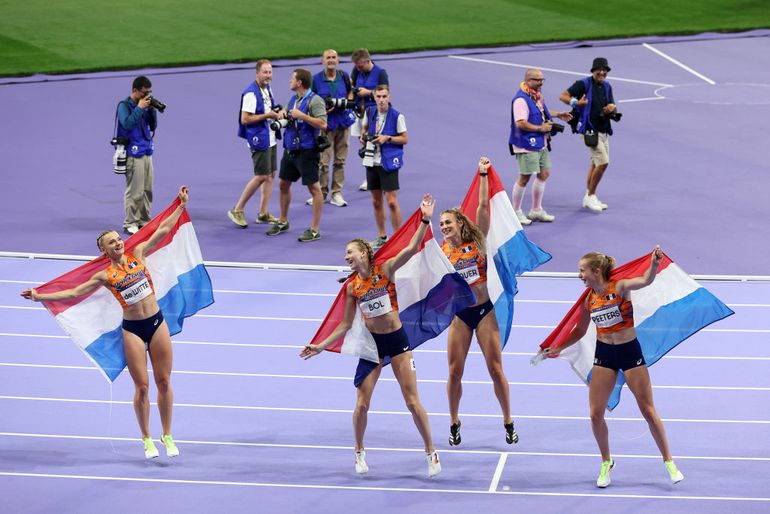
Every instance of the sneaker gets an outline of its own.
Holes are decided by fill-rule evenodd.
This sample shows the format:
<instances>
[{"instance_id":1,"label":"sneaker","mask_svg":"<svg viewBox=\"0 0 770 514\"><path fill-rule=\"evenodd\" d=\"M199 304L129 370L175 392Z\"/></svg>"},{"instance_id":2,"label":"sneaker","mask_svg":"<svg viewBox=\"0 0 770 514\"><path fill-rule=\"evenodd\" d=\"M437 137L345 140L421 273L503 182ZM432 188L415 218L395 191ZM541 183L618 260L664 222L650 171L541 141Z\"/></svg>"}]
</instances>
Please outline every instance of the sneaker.
<instances>
[{"instance_id":1,"label":"sneaker","mask_svg":"<svg viewBox=\"0 0 770 514\"><path fill-rule=\"evenodd\" d=\"M151 459L156 458L160 455L151 437L147 437L142 439L144 449L145 459Z\"/></svg>"},{"instance_id":2,"label":"sneaker","mask_svg":"<svg viewBox=\"0 0 770 514\"><path fill-rule=\"evenodd\" d=\"M608 208L608 205L600 200L599 200L597 195L596 194L592 195L597 198L596 199L598 203L602 208L603 210ZM588 196L588 192L586 192L586 196ZM584 199L585 201L585 198Z\"/></svg>"},{"instance_id":3,"label":"sneaker","mask_svg":"<svg viewBox=\"0 0 770 514\"><path fill-rule=\"evenodd\" d=\"M549 214L542 208L538 210L532 209L528 212L527 218L532 221L551 222L555 220L555 216Z\"/></svg>"},{"instance_id":4,"label":"sneaker","mask_svg":"<svg viewBox=\"0 0 770 514\"><path fill-rule=\"evenodd\" d=\"M367 464L365 460L366 456L365 452L363 449L355 452L355 469L357 473L362 474L367 473L369 469Z\"/></svg>"},{"instance_id":5,"label":"sneaker","mask_svg":"<svg viewBox=\"0 0 770 514\"><path fill-rule=\"evenodd\" d=\"M139 227L135 224L131 224L124 228L124 231L130 235L133 235L139 231Z\"/></svg>"},{"instance_id":6,"label":"sneaker","mask_svg":"<svg viewBox=\"0 0 770 514\"><path fill-rule=\"evenodd\" d=\"M166 453L168 457L175 457L179 455L179 451L173 440L172 436L170 434L166 434L161 436L161 441L166 448Z\"/></svg>"},{"instance_id":7,"label":"sneaker","mask_svg":"<svg viewBox=\"0 0 770 514\"><path fill-rule=\"evenodd\" d=\"M370 241L370 244L375 252L381 248L387 241L388 238L386 234L386 236L380 236L375 239L376 240Z\"/></svg>"},{"instance_id":8,"label":"sneaker","mask_svg":"<svg viewBox=\"0 0 770 514\"><path fill-rule=\"evenodd\" d=\"M313 199L311 196L305 203L306 205L311 206L313 205ZM323 203L328 203L329 200L328 200L326 196L324 196L323 199Z\"/></svg>"},{"instance_id":9,"label":"sneaker","mask_svg":"<svg viewBox=\"0 0 770 514\"><path fill-rule=\"evenodd\" d=\"M670 478L673 484L676 484L682 481L684 478L683 474L680 472L673 460L664 461L664 465L670 476Z\"/></svg>"},{"instance_id":10,"label":"sneaker","mask_svg":"<svg viewBox=\"0 0 770 514\"><path fill-rule=\"evenodd\" d=\"M512 420L512 422L504 425L506 433L506 440L507 444L515 444L519 442L519 437L517 433L514 428L514 424Z\"/></svg>"},{"instance_id":11,"label":"sneaker","mask_svg":"<svg viewBox=\"0 0 770 514\"><path fill-rule=\"evenodd\" d=\"M321 238L321 234L319 230L314 230L311 228L309 228L303 232L303 234L297 239L301 242L309 242L318 240Z\"/></svg>"},{"instance_id":12,"label":"sneaker","mask_svg":"<svg viewBox=\"0 0 770 514\"><path fill-rule=\"evenodd\" d=\"M242 228L246 228L248 225L245 218L243 211L237 211L231 208L227 213L229 219L235 224Z\"/></svg>"},{"instance_id":13,"label":"sneaker","mask_svg":"<svg viewBox=\"0 0 770 514\"><path fill-rule=\"evenodd\" d=\"M430 479L438 475L441 471L441 466L437 452L434 451L425 455L428 463L428 475Z\"/></svg>"},{"instance_id":14,"label":"sneaker","mask_svg":"<svg viewBox=\"0 0 770 514\"><path fill-rule=\"evenodd\" d=\"M270 236L274 236L284 232L289 231L290 225L288 221L283 222L279 220L276 222L267 230L266 235Z\"/></svg>"},{"instance_id":15,"label":"sneaker","mask_svg":"<svg viewBox=\"0 0 770 514\"><path fill-rule=\"evenodd\" d=\"M591 195L585 194L582 201L582 206L594 212L600 212L603 210L596 197L596 195Z\"/></svg>"},{"instance_id":16,"label":"sneaker","mask_svg":"<svg viewBox=\"0 0 770 514\"><path fill-rule=\"evenodd\" d=\"M273 224L279 222L279 218L272 216L268 211L263 213L259 213L256 219L255 218L255 223L260 224Z\"/></svg>"},{"instance_id":17,"label":"sneaker","mask_svg":"<svg viewBox=\"0 0 770 514\"><path fill-rule=\"evenodd\" d=\"M610 475L610 471L614 468L614 461L615 460L611 459L607 461L603 461L601 466L600 473L596 483L597 487L601 488L605 488L610 485L611 481Z\"/></svg>"},{"instance_id":18,"label":"sneaker","mask_svg":"<svg viewBox=\"0 0 770 514\"><path fill-rule=\"evenodd\" d=\"M461 441L461 437L460 432L461 422L462 421L458 420L457 424L453 423L450 426L450 431L449 442L450 446L460 445Z\"/></svg>"},{"instance_id":19,"label":"sneaker","mask_svg":"<svg viewBox=\"0 0 770 514\"><path fill-rule=\"evenodd\" d=\"M366 178L359 186L359 191L366 191L368 190L368 186Z\"/></svg>"},{"instance_id":20,"label":"sneaker","mask_svg":"<svg viewBox=\"0 0 770 514\"><path fill-rule=\"evenodd\" d=\"M337 192L338 193L333 193L331 197L330 203L335 206L342 207L347 206L347 203L343 197L341 193Z\"/></svg>"},{"instance_id":21,"label":"sneaker","mask_svg":"<svg viewBox=\"0 0 770 514\"><path fill-rule=\"evenodd\" d=\"M523 211L521 210L516 210L516 215L519 221L523 226L530 225L532 221L524 215Z\"/></svg>"}]
</instances>

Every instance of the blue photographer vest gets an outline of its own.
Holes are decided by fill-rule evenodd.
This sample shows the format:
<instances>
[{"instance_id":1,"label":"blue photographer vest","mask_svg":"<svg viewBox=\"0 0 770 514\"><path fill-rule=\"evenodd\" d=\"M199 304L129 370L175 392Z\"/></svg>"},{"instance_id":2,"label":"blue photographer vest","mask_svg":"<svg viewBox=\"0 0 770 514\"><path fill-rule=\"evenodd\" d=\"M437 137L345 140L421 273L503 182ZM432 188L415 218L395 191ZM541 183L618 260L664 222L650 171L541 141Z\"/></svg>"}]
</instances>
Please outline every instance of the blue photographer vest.
<instances>
[{"instance_id":1,"label":"blue photographer vest","mask_svg":"<svg viewBox=\"0 0 770 514\"><path fill-rule=\"evenodd\" d=\"M392 143L386 143L381 146L381 165L387 171L391 172L400 169L403 165L403 145ZM398 111L390 107L387 112L384 126L380 132L381 135L397 136L397 121L400 114ZM376 135L377 108L367 110L368 126L368 133L371 135Z\"/></svg>"},{"instance_id":2,"label":"blue photographer vest","mask_svg":"<svg viewBox=\"0 0 770 514\"><path fill-rule=\"evenodd\" d=\"M357 73L356 80L354 86L357 88L363 87L370 90L374 91L379 83L379 79L382 69L374 63L372 70L369 73L365 75L360 72ZM376 103L372 97L365 97L365 107L368 108L372 106L376 106Z\"/></svg>"},{"instance_id":3,"label":"blue photographer vest","mask_svg":"<svg viewBox=\"0 0 770 514\"><path fill-rule=\"evenodd\" d=\"M326 80L325 73L322 71L313 76L312 90L322 98L346 98L349 91L350 83L349 79L342 70L337 70L337 75L333 83L337 84L335 93L330 86L330 82ZM327 130L332 131L338 128L346 128L352 125L355 121L355 113L350 109L342 111L335 109L327 114Z\"/></svg>"},{"instance_id":4,"label":"blue photographer vest","mask_svg":"<svg viewBox=\"0 0 770 514\"><path fill-rule=\"evenodd\" d=\"M579 114L579 120L577 124L576 131L577 133L584 134L587 129L594 129L590 121L590 116L593 99L593 76L582 79L586 90L586 98L588 102L584 107L576 107ZM603 83L605 87L606 97L607 103L610 103L610 99L612 95L611 91L612 91L610 83L606 80ZM610 120L607 120L607 134L612 136L613 132L611 126Z\"/></svg>"},{"instance_id":5,"label":"blue photographer vest","mask_svg":"<svg viewBox=\"0 0 770 514\"><path fill-rule=\"evenodd\" d=\"M245 139L248 143L251 149L258 151L262 151L266 150L270 147L269 120L265 120L251 125L244 125L240 123L240 109L239 107L238 120L238 137ZM261 90L256 82L254 82L243 91L241 98L241 106L242 108L243 97L250 93L254 93L257 101L257 105L255 114L265 114L265 105ZM268 85L268 92L272 105L275 105L271 89Z\"/></svg>"},{"instance_id":6,"label":"blue photographer vest","mask_svg":"<svg viewBox=\"0 0 770 514\"><path fill-rule=\"evenodd\" d=\"M544 121L542 113L533 99L526 93L520 89L512 100L511 109L511 129L509 139L509 144L515 145L516 147L532 151L539 151L545 146L546 138L546 134L541 132L534 132L521 130L516 124L513 112L513 103L518 98L523 98L527 103L529 110L528 122L534 125L541 125ZM543 101L543 107L547 117L551 120L551 114Z\"/></svg>"},{"instance_id":7,"label":"blue photographer vest","mask_svg":"<svg viewBox=\"0 0 770 514\"><path fill-rule=\"evenodd\" d=\"M152 139L152 131L148 119L152 114L148 111L143 111L141 118L134 126L131 130L125 130L120 122L117 123L117 136L127 137L131 142L126 148L127 156L133 157L150 156L153 154L154 147ZM129 97L128 97L120 103L127 105L130 114L132 115L138 107L136 103Z\"/></svg>"},{"instance_id":8,"label":"blue photographer vest","mask_svg":"<svg viewBox=\"0 0 770 514\"><path fill-rule=\"evenodd\" d=\"M286 127L283 137L283 147L288 150L307 149L312 149L316 148L316 139L320 131L309 124L300 120L296 120ZM308 115L310 101L315 94L312 91L308 90L297 106L297 99L296 95L291 97L288 103L287 113L296 107L304 113Z\"/></svg>"}]
</instances>

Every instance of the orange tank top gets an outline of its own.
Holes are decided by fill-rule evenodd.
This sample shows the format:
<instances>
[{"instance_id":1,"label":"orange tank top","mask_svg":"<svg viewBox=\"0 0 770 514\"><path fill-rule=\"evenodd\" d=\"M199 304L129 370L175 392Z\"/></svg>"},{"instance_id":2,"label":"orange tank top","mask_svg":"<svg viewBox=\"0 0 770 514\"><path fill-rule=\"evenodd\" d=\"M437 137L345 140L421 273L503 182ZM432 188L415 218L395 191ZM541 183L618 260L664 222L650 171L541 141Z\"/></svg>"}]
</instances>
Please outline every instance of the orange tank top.
<instances>
[{"instance_id":1,"label":"orange tank top","mask_svg":"<svg viewBox=\"0 0 770 514\"><path fill-rule=\"evenodd\" d=\"M357 300L362 313L367 318L372 318L386 314L392 311L398 312L398 307L395 284L382 274L379 266L375 266L371 275L365 279L361 277L357 274L352 283L352 294Z\"/></svg>"},{"instance_id":2,"label":"orange tank top","mask_svg":"<svg viewBox=\"0 0 770 514\"><path fill-rule=\"evenodd\" d=\"M480 284L487 281L487 261L486 256L479 252L475 243L471 242L463 244L456 248L452 248L448 241L442 242L442 250L457 272L465 279L468 284Z\"/></svg>"},{"instance_id":3,"label":"orange tank top","mask_svg":"<svg viewBox=\"0 0 770 514\"><path fill-rule=\"evenodd\" d=\"M614 333L625 329L634 327L633 312L633 307L630 300L624 300L617 294L615 281L610 281L603 295L598 295L593 290L589 293L588 300L588 304L592 321L595 323L598 334L607 333Z\"/></svg>"},{"instance_id":4,"label":"orange tank top","mask_svg":"<svg viewBox=\"0 0 770 514\"><path fill-rule=\"evenodd\" d=\"M129 253L125 253L125 263L117 266L111 264L106 268L108 287L123 308L133 305L155 293L154 292L154 287L149 273L144 264Z\"/></svg>"}]
</instances>

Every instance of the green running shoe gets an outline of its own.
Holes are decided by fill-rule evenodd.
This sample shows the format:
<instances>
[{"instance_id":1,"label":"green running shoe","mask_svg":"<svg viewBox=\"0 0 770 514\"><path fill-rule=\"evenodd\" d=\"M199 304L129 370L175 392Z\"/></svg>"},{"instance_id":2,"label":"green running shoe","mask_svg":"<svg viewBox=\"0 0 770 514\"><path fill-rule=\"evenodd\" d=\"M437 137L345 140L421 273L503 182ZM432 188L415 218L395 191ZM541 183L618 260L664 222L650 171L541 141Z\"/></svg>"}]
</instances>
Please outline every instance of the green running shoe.
<instances>
[{"instance_id":1,"label":"green running shoe","mask_svg":"<svg viewBox=\"0 0 770 514\"><path fill-rule=\"evenodd\" d=\"M151 459L156 458L160 455L151 437L146 437L142 439L145 456L146 459Z\"/></svg>"},{"instance_id":2,"label":"green running shoe","mask_svg":"<svg viewBox=\"0 0 770 514\"><path fill-rule=\"evenodd\" d=\"M603 461L602 463L599 476L596 483L598 488L605 488L610 485L611 481L610 475L610 471L613 469L615 464L613 459L609 459L611 460Z\"/></svg>"},{"instance_id":3,"label":"green running shoe","mask_svg":"<svg viewBox=\"0 0 770 514\"><path fill-rule=\"evenodd\" d=\"M168 457L175 457L179 455L179 451L173 440L172 436L170 434L166 434L161 437L162 442L166 448L166 453Z\"/></svg>"},{"instance_id":4,"label":"green running shoe","mask_svg":"<svg viewBox=\"0 0 770 514\"><path fill-rule=\"evenodd\" d=\"M680 472L673 460L664 461L664 465L670 476L670 478L673 484L676 484L682 481L684 478L683 474Z\"/></svg>"}]
</instances>

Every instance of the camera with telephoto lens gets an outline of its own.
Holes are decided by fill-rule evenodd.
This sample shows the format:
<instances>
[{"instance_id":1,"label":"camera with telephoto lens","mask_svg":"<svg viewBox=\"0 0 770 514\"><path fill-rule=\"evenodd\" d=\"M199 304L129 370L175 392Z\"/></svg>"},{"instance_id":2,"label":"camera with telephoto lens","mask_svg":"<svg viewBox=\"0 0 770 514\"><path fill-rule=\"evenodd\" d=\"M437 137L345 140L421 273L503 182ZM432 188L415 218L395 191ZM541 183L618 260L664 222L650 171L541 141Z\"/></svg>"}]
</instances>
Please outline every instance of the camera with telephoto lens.
<instances>
[{"instance_id":1,"label":"camera with telephoto lens","mask_svg":"<svg viewBox=\"0 0 770 514\"><path fill-rule=\"evenodd\" d=\"M609 120L617 122L621 121L622 113L615 111L607 113L603 112L602 112L601 116Z\"/></svg>"},{"instance_id":2,"label":"camera with telephoto lens","mask_svg":"<svg viewBox=\"0 0 770 514\"><path fill-rule=\"evenodd\" d=\"M375 145L374 141L378 136L365 133L361 137L365 145L359 149L358 152L359 157L362 158L362 163L364 167L370 167L374 166L374 161Z\"/></svg>"},{"instance_id":3,"label":"camera with telephoto lens","mask_svg":"<svg viewBox=\"0 0 770 514\"><path fill-rule=\"evenodd\" d=\"M111 139L110 143L115 149L113 156L113 166L115 174L125 174L127 161L126 146L130 145L130 139L123 136L118 136Z\"/></svg>"},{"instance_id":4,"label":"camera with telephoto lens","mask_svg":"<svg viewBox=\"0 0 770 514\"><path fill-rule=\"evenodd\" d=\"M278 132L283 129L290 125L291 120L284 118L285 119L272 120L269 125L271 130Z\"/></svg>"},{"instance_id":5,"label":"camera with telephoto lens","mask_svg":"<svg viewBox=\"0 0 770 514\"><path fill-rule=\"evenodd\" d=\"M552 123L551 121L552 125L550 132L550 136L555 136L556 134L564 132L565 126L561 124L553 122Z\"/></svg>"},{"instance_id":6,"label":"camera with telephoto lens","mask_svg":"<svg viewBox=\"0 0 770 514\"><path fill-rule=\"evenodd\" d=\"M162 113L164 112L167 106L162 102L150 94L147 98L150 100L150 105L157 110Z\"/></svg>"},{"instance_id":7,"label":"camera with telephoto lens","mask_svg":"<svg viewBox=\"0 0 770 514\"><path fill-rule=\"evenodd\" d=\"M325 105L327 110L333 109L334 110L338 110L355 109L356 105L355 100L344 98L324 98Z\"/></svg>"}]
</instances>

